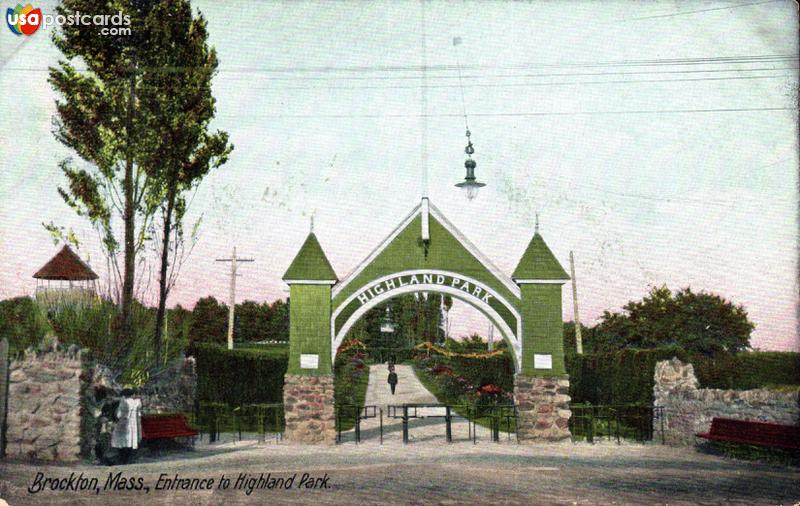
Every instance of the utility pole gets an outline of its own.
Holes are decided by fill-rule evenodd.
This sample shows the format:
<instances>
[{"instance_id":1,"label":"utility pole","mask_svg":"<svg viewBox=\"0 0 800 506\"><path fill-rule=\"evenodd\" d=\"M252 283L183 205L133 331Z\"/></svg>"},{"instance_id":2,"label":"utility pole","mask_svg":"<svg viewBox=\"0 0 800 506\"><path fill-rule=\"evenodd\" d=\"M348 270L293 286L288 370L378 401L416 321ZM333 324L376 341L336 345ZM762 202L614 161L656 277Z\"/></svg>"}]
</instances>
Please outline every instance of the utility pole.
<instances>
[{"instance_id":1,"label":"utility pole","mask_svg":"<svg viewBox=\"0 0 800 506\"><path fill-rule=\"evenodd\" d=\"M233 350L233 334L234 318L236 294L236 281L238 266L238 262L254 262L254 259L250 258L237 258L236 247L234 246L231 258L216 259L217 262L231 262L230 298L229 307L228 327L227 332L227 346L229 350Z\"/></svg>"},{"instance_id":2,"label":"utility pole","mask_svg":"<svg viewBox=\"0 0 800 506\"><path fill-rule=\"evenodd\" d=\"M488 334L488 351L493 351L493 340L494 326L491 322L489 325Z\"/></svg>"},{"instance_id":3,"label":"utility pole","mask_svg":"<svg viewBox=\"0 0 800 506\"><path fill-rule=\"evenodd\" d=\"M578 354L583 354L582 341L582 336L578 305L576 279L575 272L573 251L570 251L570 263L572 287L573 297L574 319L575 328L576 350Z\"/></svg>"}]
</instances>

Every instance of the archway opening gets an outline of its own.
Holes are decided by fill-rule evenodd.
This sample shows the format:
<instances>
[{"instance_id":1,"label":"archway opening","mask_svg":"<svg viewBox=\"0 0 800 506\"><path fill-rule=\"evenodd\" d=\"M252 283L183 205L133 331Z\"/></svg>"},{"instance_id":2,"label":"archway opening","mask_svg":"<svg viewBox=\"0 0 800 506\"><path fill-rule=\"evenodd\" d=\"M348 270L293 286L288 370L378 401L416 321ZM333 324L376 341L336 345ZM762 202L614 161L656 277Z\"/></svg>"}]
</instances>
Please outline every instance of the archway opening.
<instances>
[{"instance_id":1,"label":"archway opening","mask_svg":"<svg viewBox=\"0 0 800 506\"><path fill-rule=\"evenodd\" d=\"M437 403L455 406L498 404L512 404L515 366L514 352L508 340L487 315L470 304L445 293L429 292L416 292L395 296L375 304L357 317L341 341L334 359L335 397L338 413L343 414L338 424L342 430L350 430L355 420L344 420L365 405L387 410L388 406L409 403ZM390 364L394 365L399 378L396 397L392 392L388 377Z\"/></svg>"}]
</instances>

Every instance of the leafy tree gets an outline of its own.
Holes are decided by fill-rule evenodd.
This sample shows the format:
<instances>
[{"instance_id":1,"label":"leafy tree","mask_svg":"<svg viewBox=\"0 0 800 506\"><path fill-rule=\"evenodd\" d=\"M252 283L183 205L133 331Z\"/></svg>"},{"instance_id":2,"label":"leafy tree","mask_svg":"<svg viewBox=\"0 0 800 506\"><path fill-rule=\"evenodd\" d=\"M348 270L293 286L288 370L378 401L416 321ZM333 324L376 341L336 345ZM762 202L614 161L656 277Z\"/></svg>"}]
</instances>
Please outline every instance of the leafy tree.
<instances>
[{"instance_id":1,"label":"leafy tree","mask_svg":"<svg viewBox=\"0 0 800 506\"><path fill-rule=\"evenodd\" d=\"M279 299L270 304L266 319L266 333L264 339L276 341L289 341L289 336L290 321L289 314L289 300L284 301Z\"/></svg>"},{"instance_id":2,"label":"leafy tree","mask_svg":"<svg viewBox=\"0 0 800 506\"><path fill-rule=\"evenodd\" d=\"M421 342L437 342L444 335L440 328L441 320L441 295L430 293L427 298L413 294L400 295L374 307L367 312L358 323L351 328L350 335L360 332L372 358L378 359L386 354L379 353L381 349L388 348L399 351L410 348ZM391 308L391 313L396 330L389 336L384 336L380 330L387 306Z\"/></svg>"},{"instance_id":3,"label":"leafy tree","mask_svg":"<svg viewBox=\"0 0 800 506\"><path fill-rule=\"evenodd\" d=\"M754 328L742 306L734 304L718 295L705 292L694 292L688 287L673 293L665 286L651 290L641 301L632 301L625 305L622 312L604 312L601 321L588 337L589 348L593 351L612 351L624 348L654 348L664 346L678 346L688 351L709 354L725 351L734 352L748 349L750 345L750 336Z\"/></svg>"},{"instance_id":4,"label":"leafy tree","mask_svg":"<svg viewBox=\"0 0 800 506\"><path fill-rule=\"evenodd\" d=\"M445 314L446 326L444 330L444 336L446 340L449 336L450 323L449 316L450 311L452 308L453 304L453 300L452 295L446 294L442 296L442 308Z\"/></svg>"},{"instance_id":5,"label":"leafy tree","mask_svg":"<svg viewBox=\"0 0 800 506\"><path fill-rule=\"evenodd\" d=\"M153 182L152 199L157 202L161 212L159 296L155 335L156 355L159 356L163 334L166 300L176 277L176 256L184 239L183 222L187 204L186 195L196 187L209 171L224 164L233 147L228 144L227 132L209 132L209 124L215 113L215 101L211 92L211 82L218 65L216 51L208 46L207 22L202 15L193 16L189 2L185 0L164 0L154 4L144 19L143 28L148 34L147 51L142 52L141 90L139 94L140 108L149 112L142 120L144 146L141 163Z\"/></svg>"},{"instance_id":6,"label":"leafy tree","mask_svg":"<svg viewBox=\"0 0 800 506\"><path fill-rule=\"evenodd\" d=\"M198 300L192 312L192 321L189 333L190 343L203 342L222 344L226 343L226 336L227 316L228 310L226 305L219 303L214 297L210 296Z\"/></svg>"},{"instance_id":7,"label":"leafy tree","mask_svg":"<svg viewBox=\"0 0 800 506\"><path fill-rule=\"evenodd\" d=\"M174 308L170 309L167 314L169 323L169 331L170 339L183 343L188 343L190 330L192 322L192 312L183 307L178 303Z\"/></svg>"},{"instance_id":8,"label":"leafy tree","mask_svg":"<svg viewBox=\"0 0 800 506\"><path fill-rule=\"evenodd\" d=\"M575 326L575 322L571 321L563 323L563 349L565 353L577 353ZM594 331L581 323L581 330L584 341Z\"/></svg>"},{"instance_id":9,"label":"leafy tree","mask_svg":"<svg viewBox=\"0 0 800 506\"><path fill-rule=\"evenodd\" d=\"M260 341L268 338L270 319L270 307L269 303L260 304L256 302L248 300L236 305L234 331L234 340L241 342Z\"/></svg>"},{"instance_id":10,"label":"leafy tree","mask_svg":"<svg viewBox=\"0 0 800 506\"><path fill-rule=\"evenodd\" d=\"M142 132L141 123L150 111L136 109L136 93L142 86L141 75L135 70L148 46L144 20L153 2L136 1L100 2L93 0L63 0L56 8L57 14L66 16L78 12L88 15L113 15L120 11L131 19L131 34L117 36L101 34L99 30L88 30L78 25L65 24L53 33L53 42L65 57L49 73L49 83L62 98L56 102L55 135L60 142L74 151L85 163L78 166L70 157L61 162L61 168L67 180L66 187L58 187L59 194L77 214L87 217L101 237L101 243L111 266L111 275L118 290L121 281L121 295L116 294L120 305L122 338L129 341L133 335L133 307L136 260L146 241L148 227L157 208L157 202L147 198L150 182L140 163L142 145L136 141ZM122 222L122 242L118 237L119 231L114 225L115 216ZM123 269L119 268L117 257L120 251L120 241L123 249Z\"/></svg>"},{"instance_id":11,"label":"leafy tree","mask_svg":"<svg viewBox=\"0 0 800 506\"><path fill-rule=\"evenodd\" d=\"M169 246L183 240L182 220L186 209L185 193L192 190L209 170L223 164L231 150L224 132L209 133L208 124L215 111L209 83L217 67L216 53L207 46L206 23L202 16L193 17L187 0L126 0L99 3L95 0L64 0L57 8L57 14L66 16L78 12L89 15L112 15L120 12L130 20L131 34L112 36L67 23L53 34L54 44L67 58L50 70L50 83L63 99L58 101L55 134L58 140L73 150L86 163L79 167L69 158L60 164L68 184L58 192L79 215L86 216L99 233L117 285L121 278L121 335L128 340L133 336L133 301L137 257L155 232L153 220L160 209L162 218L159 305L156 321L156 352L158 356L165 322L165 301L177 271L168 268L180 248ZM120 270L116 260L121 247L125 266ZM122 241L114 224L117 217L122 225ZM51 224L47 228L52 232L58 228ZM79 71L76 62L87 68Z\"/></svg>"}]
</instances>

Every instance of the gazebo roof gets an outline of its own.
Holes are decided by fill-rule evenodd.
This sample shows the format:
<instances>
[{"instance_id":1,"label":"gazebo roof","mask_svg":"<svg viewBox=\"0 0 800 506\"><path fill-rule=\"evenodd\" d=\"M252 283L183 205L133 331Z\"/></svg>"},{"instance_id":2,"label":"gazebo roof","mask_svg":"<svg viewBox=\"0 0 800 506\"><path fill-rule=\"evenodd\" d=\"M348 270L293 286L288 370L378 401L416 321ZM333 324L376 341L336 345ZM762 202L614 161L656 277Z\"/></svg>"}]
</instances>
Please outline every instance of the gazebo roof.
<instances>
[{"instance_id":1,"label":"gazebo roof","mask_svg":"<svg viewBox=\"0 0 800 506\"><path fill-rule=\"evenodd\" d=\"M99 279L96 274L68 245L64 245L62 249L41 268L33 275L33 278L51 280L85 281Z\"/></svg>"}]
</instances>

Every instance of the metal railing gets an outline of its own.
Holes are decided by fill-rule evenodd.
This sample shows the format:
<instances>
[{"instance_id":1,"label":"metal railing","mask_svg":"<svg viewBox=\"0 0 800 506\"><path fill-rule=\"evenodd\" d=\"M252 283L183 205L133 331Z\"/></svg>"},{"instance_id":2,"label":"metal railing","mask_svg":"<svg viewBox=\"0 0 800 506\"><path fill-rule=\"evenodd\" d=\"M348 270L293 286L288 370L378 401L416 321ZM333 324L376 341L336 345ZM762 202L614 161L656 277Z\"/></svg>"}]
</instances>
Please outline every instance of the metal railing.
<instances>
[{"instance_id":1,"label":"metal railing","mask_svg":"<svg viewBox=\"0 0 800 506\"><path fill-rule=\"evenodd\" d=\"M596 438L612 440L616 439L618 444L624 439L631 439L637 441L651 441L660 435L661 443L664 444L664 408L659 406L623 405L606 405L574 404L570 406L572 413L569 424L573 440L585 438L587 442L593 443Z\"/></svg>"},{"instance_id":2,"label":"metal railing","mask_svg":"<svg viewBox=\"0 0 800 506\"><path fill-rule=\"evenodd\" d=\"M366 405L361 407L354 405L336 405L336 426L337 430L336 443L342 443L342 437L343 427L346 421L352 420L354 424L354 437L356 444L361 443L361 423L363 419L379 418L380 422L380 442L383 443L383 410L374 405Z\"/></svg>"},{"instance_id":3,"label":"metal railing","mask_svg":"<svg viewBox=\"0 0 800 506\"><path fill-rule=\"evenodd\" d=\"M499 436L501 425L505 422L507 440L511 441L511 434L513 430L517 443L519 443L519 436L517 430L517 422L518 416L517 405L471 405L468 417L473 423L473 430L472 435L474 445L476 442L476 437L474 427L477 420L488 420L490 425L491 437L494 442L499 442L500 438Z\"/></svg>"},{"instance_id":4,"label":"metal railing","mask_svg":"<svg viewBox=\"0 0 800 506\"><path fill-rule=\"evenodd\" d=\"M284 407L282 403L260 404L246 404L236 407L221 403L199 403L194 414L194 422L199 428L201 435L208 434L210 444L218 441L221 433L228 432L238 434L238 441L242 440L243 432L248 431L256 432L260 442L265 442L267 432L273 433L278 441L282 438L282 431L284 424Z\"/></svg>"},{"instance_id":5,"label":"metal railing","mask_svg":"<svg viewBox=\"0 0 800 506\"><path fill-rule=\"evenodd\" d=\"M453 405L434 403L407 403L400 405L391 405L387 407L389 417L402 420L403 443L408 445L409 439L409 423L411 419L434 418L443 418L445 422L445 438L448 443L452 443L452 417L459 416L465 418L468 423L469 437L475 445L477 441L477 420L489 420L492 441L499 442L499 434L502 423L505 419L509 441L513 430L517 442L519 442L518 435L516 430L517 410L515 405ZM443 410L438 412L430 410Z\"/></svg>"}]
</instances>

